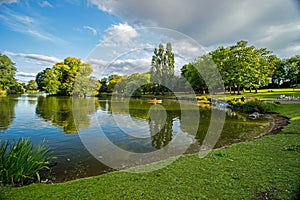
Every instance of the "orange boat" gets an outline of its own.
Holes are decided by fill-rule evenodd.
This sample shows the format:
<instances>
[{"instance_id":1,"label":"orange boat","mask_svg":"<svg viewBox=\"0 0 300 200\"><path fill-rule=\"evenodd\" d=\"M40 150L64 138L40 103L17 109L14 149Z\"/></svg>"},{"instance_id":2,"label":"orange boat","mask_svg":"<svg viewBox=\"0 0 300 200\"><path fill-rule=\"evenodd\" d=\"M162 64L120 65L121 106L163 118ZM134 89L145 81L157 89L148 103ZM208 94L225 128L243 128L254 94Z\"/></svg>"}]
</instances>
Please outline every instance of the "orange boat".
<instances>
[{"instance_id":1,"label":"orange boat","mask_svg":"<svg viewBox=\"0 0 300 200\"><path fill-rule=\"evenodd\" d=\"M148 103L162 103L162 100L154 99L150 99L149 98Z\"/></svg>"}]
</instances>

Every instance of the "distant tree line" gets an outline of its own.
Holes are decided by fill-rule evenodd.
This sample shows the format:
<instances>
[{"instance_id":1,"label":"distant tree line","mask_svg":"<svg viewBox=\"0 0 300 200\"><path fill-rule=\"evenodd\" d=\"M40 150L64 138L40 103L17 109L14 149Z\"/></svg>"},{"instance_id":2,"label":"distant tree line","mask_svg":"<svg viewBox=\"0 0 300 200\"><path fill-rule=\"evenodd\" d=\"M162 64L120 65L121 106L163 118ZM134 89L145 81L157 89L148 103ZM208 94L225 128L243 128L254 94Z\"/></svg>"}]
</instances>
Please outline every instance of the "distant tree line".
<instances>
[{"instance_id":1,"label":"distant tree line","mask_svg":"<svg viewBox=\"0 0 300 200\"><path fill-rule=\"evenodd\" d=\"M202 94L208 92L213 88L221 87L216 83L220 81L212 69L217 68L220 74L225 88L228 92L240 93L245 89L256 90L265 87L271 88L286 87L293 87L298 86L300 73L300 54L289 58L281 59L276 56L269 50L265 48L257 48L253 46L248 46L247 41L239 41L234 45L226 47L221 46L207 54L200 56L192 62L182 66L180 75L174 75L175 61L171 43L167 43L165 47L162 43L154 50L152 58L149 62L151 68L148 72L140 74L138 73L127 76L113 74L107 77L103 77L99 80L92 76L93 69L90 64L84 63L79 59L70 57L66 58L63 62L56 63L52 68L47 68L37 74L35 80L29 81L27 85L19 83L15 78L16 68L14 63L5 55L0 55L0 92L4 91L8 94L21 93L25 91L33 91L37 90L43 92L53 95L75 95L79 96L94 95L105 93L112 93L125 96L140 96L144 94L169 94L173 91L186 91L187 83L192 87L193 91Z\"/></svg>"}]
</instances>

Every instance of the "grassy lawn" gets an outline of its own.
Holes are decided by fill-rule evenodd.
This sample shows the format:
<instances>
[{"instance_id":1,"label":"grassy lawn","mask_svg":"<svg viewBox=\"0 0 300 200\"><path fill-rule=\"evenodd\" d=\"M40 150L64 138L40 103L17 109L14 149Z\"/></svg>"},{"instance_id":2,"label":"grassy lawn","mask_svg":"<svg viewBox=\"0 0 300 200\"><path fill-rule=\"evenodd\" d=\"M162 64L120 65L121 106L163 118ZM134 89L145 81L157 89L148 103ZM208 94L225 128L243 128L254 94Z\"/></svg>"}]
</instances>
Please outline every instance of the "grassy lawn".
<instances>
[{"instance_id":1,"label":"grassy lawn","mask_svg":"<svg viewBox=\"0 0 300 200\"><path fill-rule=\"evenodd\" d=\"M291 118L291 124L284 128L281 134L267 136L252 141L232 145L226 149L218 150L214 150L205 157L200 159L198 154L185 155L181 157L173 163L165 168L147 173L131 173L123 171L109 173L99 176L58 184L49 185L37 184L16 188L7 187L2 189L2 199L295 199L300 198L299 193L300 185L300 130L299 126L300 118L300 104L291 104L287 105L278 105L276 111ZM294 132L299 134L282 134L286 132ZM140 167L151 168L153 164Z\"/></svg>"},{"instance_id":2,"label":"grassy lawn","mask_svg":"<svg viewBox=\"0 0 300 200\"><path fill-rule=\"evenodd\" d=\"M283 105L280 105L276 107L275 112L277 112L281 114L290 118L290 125L284 127L282 131L286 133L293 132L300 133L300 104L287 104Z\"/></svg>"},{"instance_id":3,"label":"grassy lawn","mask_svg":"<svg viewBox=\"0 0 300 200\"><path fill-rule=\"evenodd\" d=\"M281 95L283 94L286 96L293 96L297 97L298 95L300 98L300 88L294 88L296 89L290 88L285 88L281 89L265 89L258 90L258 92L252 91L252 93L246 90L242 95L237 95L226 93L228 99L237 98L241 98L241 96L249 97L266 98L277 98ZM272 90L272 92L270 91Z\"/></svg>"}]
</instances>

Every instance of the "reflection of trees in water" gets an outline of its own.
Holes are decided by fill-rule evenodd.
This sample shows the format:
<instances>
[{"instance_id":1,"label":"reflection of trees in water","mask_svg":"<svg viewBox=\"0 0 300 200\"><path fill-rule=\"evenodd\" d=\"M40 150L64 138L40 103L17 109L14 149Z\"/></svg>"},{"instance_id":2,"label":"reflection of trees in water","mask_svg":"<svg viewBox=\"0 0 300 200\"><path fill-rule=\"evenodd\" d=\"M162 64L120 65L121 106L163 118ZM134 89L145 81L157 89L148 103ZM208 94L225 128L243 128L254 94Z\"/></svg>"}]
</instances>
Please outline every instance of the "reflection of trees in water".
<instances>
[{"instance_id":1,"label":"reflection of trees in water","mask_svg":"<svg viewBox=\"0 0 300 200\"><path fill-rule=\"evenodd\" d=\"M54 125L62 127L65 133L76 133L78 129L84 128L88 128L90 124L90 117L89 115L95 113L98 102L95 98L80 98L76 99L71 97L39 97L38 100L36 110L36 114L41 117L47 121L49 121ZM76 119L76 123L75 125L74 116ZM90 106L94 104L96 106Z\"/></svg>"},{"instance_id":2,"label":"reflection of trees in water","mask_svg":"<svg viewBox=\"0 0 300 200\"><path fill-rule=\"evenodd\" d=\"M173 130L173 119L180 117L180 108L178 102L174 101L167 101L162 104L155 104L157 105L150 104L144 99L130 99L128 105L124 105L124 99L118 98L107 101L100 101L100 106L102 110L110 113L121 114L128 114L132 117L143 119L148 121L149 124L150 136L152 140L152 146L159 149L165 146L172 140ZM125 107L129 105L129 109Z\"/></svg>"},{"instance_id":3,"label":"reflection of trees in water","mask_svg":"<svg viewBox=\"0 0 300 200\"><path fill-rule=\"evenodd\" d=\"M0 130L7 130L15 117L15 115L14 108L17 102L18 101L14 99L9 97L0 97L0 108L1 106L0 113Z\"/></svg>"},{"instance_id":4,"label":"reflection of trees in water","mask_svg":"<svg viewBox=\"0 0 300 200\"><path fill-rule=\"evenodd\" d=\"M179 113L173 111L167 110L165 110L162 106L158 105L154 105L150 110L149 112L150 114L149 125L152 142L152 146L156 148L156 149L160 149L165 146L172 140L173 130L173 120L177 117Z\"/></svg>"}]
</instances>

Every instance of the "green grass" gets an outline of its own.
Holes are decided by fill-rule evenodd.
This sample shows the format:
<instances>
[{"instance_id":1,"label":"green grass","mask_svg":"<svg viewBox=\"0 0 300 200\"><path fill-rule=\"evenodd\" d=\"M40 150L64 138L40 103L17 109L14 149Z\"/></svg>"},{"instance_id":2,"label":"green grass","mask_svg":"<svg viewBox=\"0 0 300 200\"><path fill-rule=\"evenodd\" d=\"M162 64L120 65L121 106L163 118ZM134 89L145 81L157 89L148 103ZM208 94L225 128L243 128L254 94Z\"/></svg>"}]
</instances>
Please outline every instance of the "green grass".
<instances>
[{"instance_id":1,"label":"green grass","mask_svg":"<svg viewBox=\"0 0 300 200\"><path fill-rule=\"evenodd\" d=\"M294 88L296 89L290 88L285 88L281 89L264 89L258 90L258 92L252 91L252 93L251 93L247 90L241 95L236 95L227 93L226 95L228 99L239 98L241 98L241 96L250 97L254 97L263 99L268 98L277 98L282 94L286 95L287 96L293 96L297 97L298 95L300 98L300 88ZM274 92L267 92L269 91L273 90L272 91Z\"/></svg>"},{"instance_id":2,"label":"green grass","mask_svg":"<svg viewBox=\"0 0 300 200\"><path fill-rule=\"evenodd\" d=\"M277 112L285 116L290 118L290 123L288 126L284 127L282 131L286 133L291 132L300 134L300 104L281 104L275 108L275 112Z\"/></svg>"}]
</instances>

